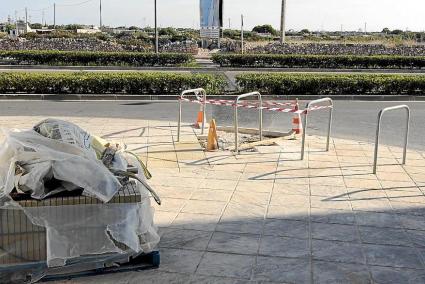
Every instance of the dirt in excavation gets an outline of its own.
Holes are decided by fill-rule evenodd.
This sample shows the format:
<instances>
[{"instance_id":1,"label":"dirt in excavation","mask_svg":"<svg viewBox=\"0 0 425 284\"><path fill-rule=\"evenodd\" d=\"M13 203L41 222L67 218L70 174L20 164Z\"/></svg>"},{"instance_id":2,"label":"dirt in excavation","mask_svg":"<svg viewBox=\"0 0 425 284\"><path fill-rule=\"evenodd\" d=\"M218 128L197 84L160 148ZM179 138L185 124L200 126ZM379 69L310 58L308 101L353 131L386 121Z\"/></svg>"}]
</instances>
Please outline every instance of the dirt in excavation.
<instances>
[{"instance_id":1,"label":"dirt in excavation","mask_svg":"<svg viewBox=\"0 0 425 284\"><path fill-rule=\"evenodd\" d=\"M230 132L218 131L217 130L219 149L222 150L231 150L235 148L235 134ZM241 134L241 132L238 136L239 140L239 145L243 145L243 144L255 142L259 141L259 135ZM207 140L200 140L200 144L205 150L207 145ZM253 149L245 150L251 152L256 152L255 148L251 148Z\"/></svg>"}]
</instances>

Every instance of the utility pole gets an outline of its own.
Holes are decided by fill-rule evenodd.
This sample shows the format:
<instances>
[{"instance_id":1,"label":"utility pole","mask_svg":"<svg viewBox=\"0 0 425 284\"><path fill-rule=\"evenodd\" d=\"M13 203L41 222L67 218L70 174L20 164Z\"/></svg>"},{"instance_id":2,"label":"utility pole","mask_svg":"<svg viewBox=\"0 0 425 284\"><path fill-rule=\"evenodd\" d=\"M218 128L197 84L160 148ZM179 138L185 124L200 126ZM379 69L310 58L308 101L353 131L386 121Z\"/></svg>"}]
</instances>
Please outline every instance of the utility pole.
<instances>
[{"instance_id":1,"label":"utility pole","mask_svg":"<svg viewBox=\"0 0 425 284\"><path fill-rule=\"evenodd\" d=\"M24 32L27 33L28 31L27 26L28 28L28 10L26 6L25 9L25 23Z\"/></svg>"},{"instance_id":2,"label":"utility pole","mask_svg":"<svg viewBox=\"0 0 425 284\"><path fill-rule=\"evenodd\" d=\"M159 49L159 45L158 34L157 17L157 0L154 0L154 8L155 12L154 10L155 16L155 53L157 53L158 55Z\"/></svg>"},{"instance_id":3,"label":"utility pole","mask_svg":"<svg viewBox=\"0 0 425 284\"><path fill-rule=\"evenodd\" d=\"M241 53L244 54L244 17L245 16L241 15Z\"/></svg>"},{"instance_id":4,"label":"utility pole","mask_svg":"<svg viewBox=\"0 0 425 284\"><path fill-rule=\"evenodd\" d=\"M364 34L368 33L367 32L367 22L365 22L364 27Z\"/></svg>"},{"instance_id":5,"label":"utility pole","mask_svg":"<svg viewBox=\"0 0 425 284\"><path fill-rule=\"evenodd\" d=\"M103 27L102 26L102 0L99 0L99 4L100 18L100 24L99 28Z\"/></svg>"},{"instance_id":6,"label":"utility pole","mask_svg":"<svg viewBox=\"0 0 425 284\"><path fill-rule=\"evenodd\" d=\"M282 45L285 41L285 22L286 4L286 0L282 0L281 15L281 37L280 42Z\"/></svg>"},{"instance_id":7,"label":"utility pole","mask_svg":"<svg viewBox=\"0 0 425 284\"><path fill-rule=\"evenodd\" d=\"M55 30L56 28L56 4L55 2L53 7L54 9L54 13L53 22L54 20L53 26Z\"/></svg>"},{"instance_id":8,"label":"utility pole","mask_svg":"<svg viewBox=\"0 0 425 284\"><path fill-rule=\"evenodd\" d=\"M228 19L229 25L229 31L231 28L231 18Z\"/></svg>"},{"instance_id":9,"label":"utility pole","mask_svg":"<svg viewBox=\"0 0 425 284\"><path fill-rule=\"evenodd\" d=\"M45 26L45 11L43 8L42 13L42 23L41 21L42 26Z\"/></svg>"}]
</instances>

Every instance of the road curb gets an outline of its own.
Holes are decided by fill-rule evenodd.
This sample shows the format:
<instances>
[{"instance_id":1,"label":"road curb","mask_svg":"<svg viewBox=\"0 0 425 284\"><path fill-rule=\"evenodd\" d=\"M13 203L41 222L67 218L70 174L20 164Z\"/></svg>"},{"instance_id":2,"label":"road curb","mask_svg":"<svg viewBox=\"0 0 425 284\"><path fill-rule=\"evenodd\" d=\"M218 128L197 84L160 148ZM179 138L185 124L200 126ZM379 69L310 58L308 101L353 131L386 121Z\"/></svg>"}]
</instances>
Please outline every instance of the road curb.
<instances>
[{"instance_id":1,"label":"road curb","mask_svg":"<svg viewBox=\"0 0 425 284\"><path fill-rule=\"evenodd\" d=\"M136 101L172 101L177 100L179 96L174 94L160 95L116 95L112 94L108 95L98 94L0 94L0 100L35 100L58 101L65 101L106 100L129 101L133 100ZM387 96L381 95L377 96L373 95L337 95L333 96L311 95L289 95L285 96L269 95L263 95L263 99L268 100L293 100L297 99L302 100L312 100L329 97L335 100L371 101L425 101L425 96L393 96L389 95ZM240 94L236 93L235 94L215 95L208 96L209 99L220 99L231 100L235 99Z\"/></svg>"},{"instance_id":2,"label":"road curb","mask_svg":"<svg viewBox=\"0 0 425 284\"><path fill-rule=\"evenodd\" d=\"M24 70L69 71L158 71L171 72L176 71L209 72L249 72L258 73L271 72L292 73L296 72L303 73L373 73L396 74L425 74L425 69L372 69L362 69L358 68L350 69L313 68L286 68L264 67L222 67L214 65L206 67L202 66L196 67L183 67L161 66L142 66L138 67L126 66L61 66L39 65L0 65L0 70L5 71Z\"/></svg>"}]
</instances>

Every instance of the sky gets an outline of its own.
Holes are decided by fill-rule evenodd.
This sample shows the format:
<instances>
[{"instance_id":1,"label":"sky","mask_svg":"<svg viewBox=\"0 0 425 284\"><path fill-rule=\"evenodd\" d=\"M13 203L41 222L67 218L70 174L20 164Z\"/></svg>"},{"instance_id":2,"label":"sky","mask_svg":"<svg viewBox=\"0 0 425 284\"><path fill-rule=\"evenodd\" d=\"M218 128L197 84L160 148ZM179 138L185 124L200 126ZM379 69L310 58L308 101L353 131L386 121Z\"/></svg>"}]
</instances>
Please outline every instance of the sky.
<instances>
[{"instance_id":1,"label":"sky","mask_svg":"<svg viewBox=\"0 0 425 284\"><path fill-rule=\"evenodd\" d=\"M287 29L300 30L306 28L313 31L322 30L363 30L366 22L367 31L380 31L384 28L418 31L425 31L425 18L423 14L425 10L425 0L287 0ZM24 9L28 7L31 22L42 22L42 9L45 9L45 20L49 23L53 23L53 3L56 2L56 24L63 24L78 23L92 25L99 25L99 0L0 0L0 22L6 21L9 14L14 19L16 9L19 18L24 18L25 14ZM279 28L281 0L224 0L224 22L226 28L230 27L240 29L240 16L244 14L246 30L260 24L272 24L275 28ZM103 12L103 24L113 26L153 26L153 0L102 0ZM158 22L160 27L199 27L199 0L158 0Z\"/></svg>"}]
</instances>

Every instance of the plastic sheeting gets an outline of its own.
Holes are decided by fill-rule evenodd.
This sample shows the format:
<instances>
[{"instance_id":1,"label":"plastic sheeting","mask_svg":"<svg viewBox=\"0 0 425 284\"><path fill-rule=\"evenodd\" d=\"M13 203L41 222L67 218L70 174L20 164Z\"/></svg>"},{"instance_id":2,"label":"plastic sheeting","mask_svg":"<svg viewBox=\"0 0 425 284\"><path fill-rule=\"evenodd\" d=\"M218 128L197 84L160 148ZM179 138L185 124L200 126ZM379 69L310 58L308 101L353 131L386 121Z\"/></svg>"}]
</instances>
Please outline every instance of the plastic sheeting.
<instances>
[{"instance_id":1,"label":"plastic sheeting","mask_svg":"<svg viewBox=\"0 0 425 284\"><path fill-rule=\"evenodd\" d=\"M64 121L50 119L39 123L33 130L3 130L5 139L0 151L0 208L6 209L11 207L23 211L33 225L44 227L46 232L47 260L48 267L65 266L69 260L91 255L100 255L108 253L129 254L150 253L159 242L159 236L153 221L153 210L144 174L144 168L134 155L119 151L115 156L112 164L113 170L122 171L130 164L139 170L137 176L142 182L135 181L135 185L140 194L140 202L108 203L122 187L117 177L100 160L106 141L89 134L77 126ZM10 198L10 194L14 188L20 191L30 193L33 199L43 199L60 191L70 191L81 188L84 195L96 198L105 203L94 204L59 206L22 207ZM57 181L52 185L48 185L51 180ZM0 237L4 232L0 232Z\"/></svg>"},{"instance_id":2,"label":"plastic sheeting","mask_svg":"<svg viewBox=\"0 0 425 284\"><path fill-rule=\"evenodd\" d=\"M83 256L110 253L125 253L130 250L136 253L143 252L147 253L152 251L160 240L153 222L153 214L148 199L138 204L112 204L90 205L58 206L45 207L25 208L25 213L33 224L46 228L47 250L47 267L66 266L67 260Z\"/></svg>"},{"instance_id":3,"label":"plastic sheeting","mask_svg":"<svg viewBox=\"0 0 425 284\"><path fill-rule=\"evenodd\" d=\"M53 193L57 193L61 188L57 189L53 192L46 187L45 182L53 177L58 180L63 181L64 190L68 185L68 188L73 189L77 187L83 188L85 192L96 197L103 202L109 201L118 191L121 185L117 178L94 156L82 149L73 145L50 139L43 136L32 130L21 131L17 130L2 130L6 137L6 141L0 151L0 194L9 194L15 186L23 191L32 192L32 197L36 199L42 199ZM16 164L23 168L23 174L19 174L15 176L16 170Z\"/></svg>"}]
</instances>

